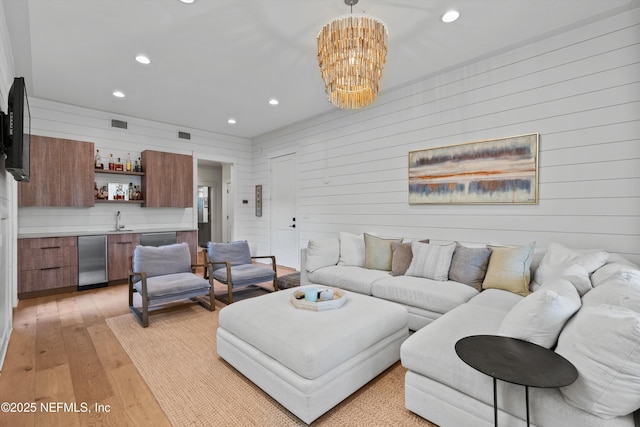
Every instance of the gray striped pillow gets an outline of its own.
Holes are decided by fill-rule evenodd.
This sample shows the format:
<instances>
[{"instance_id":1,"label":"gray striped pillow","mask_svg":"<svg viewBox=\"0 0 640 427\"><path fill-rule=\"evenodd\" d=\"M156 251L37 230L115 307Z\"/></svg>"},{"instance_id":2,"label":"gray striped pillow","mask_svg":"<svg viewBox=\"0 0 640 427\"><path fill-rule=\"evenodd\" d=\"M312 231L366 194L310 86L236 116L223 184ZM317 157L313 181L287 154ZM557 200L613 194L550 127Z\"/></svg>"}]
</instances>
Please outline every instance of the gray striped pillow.
<instances>
[{"instance_id":1,"label":"gray striped pillow","mask_svg":"<svg viewBox=\"0 0 640 427\"><path fill-rule=\"evenodd\" d=\"M413 258L410 265L405 274L405 275L410 276L422 277L440 281L444 281L448 280L448 274L453 254L455 250L456 244L454 243L444 245L428 244L417 242L412 242L412 246Z\"/></svg>"}]
</instances>

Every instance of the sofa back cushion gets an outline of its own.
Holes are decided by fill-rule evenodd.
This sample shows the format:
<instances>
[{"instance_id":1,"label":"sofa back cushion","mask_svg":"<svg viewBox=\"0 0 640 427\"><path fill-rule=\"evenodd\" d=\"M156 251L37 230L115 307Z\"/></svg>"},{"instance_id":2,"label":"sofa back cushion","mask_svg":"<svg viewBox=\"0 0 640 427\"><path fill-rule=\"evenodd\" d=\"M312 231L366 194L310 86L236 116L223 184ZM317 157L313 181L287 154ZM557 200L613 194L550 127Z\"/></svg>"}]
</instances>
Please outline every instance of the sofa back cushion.
<instances>
[{"instance_id":1,"label":"sofa back cushion","mask_svg":"<svg viewBox=\"0 0 640 427\"><path fill-rule=\"evenodd\" d=\"M640 314L623 307L602 304L597 306L583 307L573 319L569 322L560 335L556 352L570 361L577 368L579 375L577 380L571 385L561 388L562 395L569 404L602 418L608 419L629 414L640 408L640 318Z\"/></svg>"},{"instance_id":2,"label":"sofa back cushion","mask_svg":"<svg viewBox=\"0 0 640 427\"><path fill-rule=\"evenodd\" d=\"M592 287L588 275L594 272L605 264L609 256L607 252L599 250L578 251L566 247L557 243L551 243L534 274L533 281L533 287L541 286L545 281L567 275L575 275L576 269L585 270L586 275L581 273L577 275L576 280L571 280L574 284L581 296L587 293Z\"/></svg>"},{"instance_id":3,"label":"sofa back cushion","mask_svg":"<svg viewBox=\"0 0 640 427\"><path fill-rule=\"evenodd\" d=\"M135 247L133 257L133 268L134 272L145 272L148 277L162 276L179 273L191 272L191 259L189 247L187 243L178 243L159 247L151 246L143 246L139 245Z\"/></svg>"},{"instance_id":4,"label":"sofa back cushion","mask_svg":"<svg viewBox=\"0 0 640 427\"><path fill-rule=\"evenodd\" d=\"M207 247L207 253L209 261L214 262L228 261L231 266L252 264L252 261L249 246L247 240L245 240L228 243L214 242L208 242ZM222 264L214 264L211 268L215 270L226 267Z\"/></svg>"},{"instance_id":5,"label":"sofa back cushion","mask_svg":"<svg viewBox=\"0 0 640 427\"><path fill-rule=\"evenodd\" d=\"M329 238L331 239L311 240L309 241L306 252L305 268L307 272L313 272L320 268L335 265L338 263L340 255L340 246L338 238Z\"/></svg>"}]
</instances>

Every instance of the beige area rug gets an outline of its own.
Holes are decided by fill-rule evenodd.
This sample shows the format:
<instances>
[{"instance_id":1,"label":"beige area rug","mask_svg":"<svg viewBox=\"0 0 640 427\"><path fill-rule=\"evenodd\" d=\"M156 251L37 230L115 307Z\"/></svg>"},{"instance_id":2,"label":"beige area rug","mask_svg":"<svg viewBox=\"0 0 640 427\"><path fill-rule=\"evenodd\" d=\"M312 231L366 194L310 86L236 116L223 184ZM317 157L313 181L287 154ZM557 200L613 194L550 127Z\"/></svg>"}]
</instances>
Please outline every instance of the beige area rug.
<instances>
[{"instance_id":1,"label":"beige area rug","mask_svg":"<svg viewBox=\"0 0 640 427\"><path fill-rule=\"evenodd\" d=\"M132 314L107 319L107 323L149 386L171 423L175 426L298 426L306 425L218 356L216 352L216 334L219 309L212 313L197 305L182 309L151 316L148 328L142 328ZM315 421L312 426L435 426L405 409L404 404L404 375L406 371L399 362Z\"/></svg>"}]
</instances>

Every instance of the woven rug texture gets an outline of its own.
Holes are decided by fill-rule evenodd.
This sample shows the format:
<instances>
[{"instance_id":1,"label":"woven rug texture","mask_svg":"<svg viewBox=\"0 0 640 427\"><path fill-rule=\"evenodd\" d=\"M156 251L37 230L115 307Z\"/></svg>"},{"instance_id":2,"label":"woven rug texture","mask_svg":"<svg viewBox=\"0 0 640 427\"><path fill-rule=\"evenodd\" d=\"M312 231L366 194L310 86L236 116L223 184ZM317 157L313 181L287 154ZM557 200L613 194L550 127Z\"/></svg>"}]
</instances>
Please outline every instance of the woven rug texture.
<instances>
[{"instance_id":1,"label":"woven rug texture","mask_svg":"<svg viewBox=\"0 0 640 427\"><path fill-rule=\"evenodd\" d=\"M198 306L192 306L150 316L149 328L142 328L131 313L106 320L108 324L152 391L171 423L175 426L304 426L305 424L222 359L216 354L216 333L219 309L212 313ZM404 375L406 371L398 362L314 422L311 426L435 426L404 408Z\"/></svg>"}]
</instances>

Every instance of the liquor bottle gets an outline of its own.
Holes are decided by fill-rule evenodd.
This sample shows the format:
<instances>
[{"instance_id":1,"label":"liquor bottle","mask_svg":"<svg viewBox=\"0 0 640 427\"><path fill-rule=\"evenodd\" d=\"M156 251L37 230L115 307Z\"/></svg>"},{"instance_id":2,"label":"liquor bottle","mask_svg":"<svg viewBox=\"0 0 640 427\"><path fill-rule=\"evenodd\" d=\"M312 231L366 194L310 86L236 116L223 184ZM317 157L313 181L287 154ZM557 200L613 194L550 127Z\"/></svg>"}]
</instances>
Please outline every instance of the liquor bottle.
<instances>
[{"instance_id":1,"label":"liquor bottle","mask_svg":"<svg viewBox=\"0 0 640 427\"><path fill-rule=\"evenodd\" d=\"M115 165L115 170L118 171L123 171L124 169L123 163L121 162L121 158L118 158L117 163Z\"/></svg>"},{"instance_id":2,"label":"liquor bottle","mask_svg":"<svg viewBox=\"0 0 640 427\"><path fill-rule=\"evenodd\" d=\"M113 154L110 154L108 166L109 170L115 170L115 164L113 158Z\"/></svg>"},{"instance_id":3,"label":"liquor bottle","mask_svg":"<svg viewBox=\"0 0 640 427\"><path fill-rule=\"evenodd\" d=\"M134 187L132 183L130 182L128 189L128 200L134 200ZM131 164L129 163L128 163L129 165Z\"/></svg>"},{"instance_id":4,"label":"liquor bottle","mask_svg":"<svg viewBox=\"0 0 640 427\"><path fill-rule=\"evenodd\" d=\"M103 169L103 166L101 156L99 152L99 149L96 150L95 161L95 168L98 169Z\"/></svg>"},{"instance_id":5,"label":"liquor bottle","mask_svg":"<svg viewBox=\"0 0 640 427\"><path fill-rule=\"evenodd\" d=\"M126 171L132 171L132 166L130 154L129 152L128 155L126 163Z\"/></svg>"},{"instance_id":6,"label":"liquor bottle","mask_svg":"<svg viewBox=\"0 0 640 427\"><path fill-rule=\"evenodd\" d=\"M139 156L138 160L139 168L139 172L143 172L143 168L142 166L141 159Z\"/></svg>"},{"instance_id":7,"label":"liquor bottle","mask_svg":"<svg viewBox=\"0 0 640 427\"><path fill-rule=\"evenodd\" d=\"M140 172L140 166L137 160L136 159L134 166L134 171L136 172Z\"/></svg>"}]
</instances>

